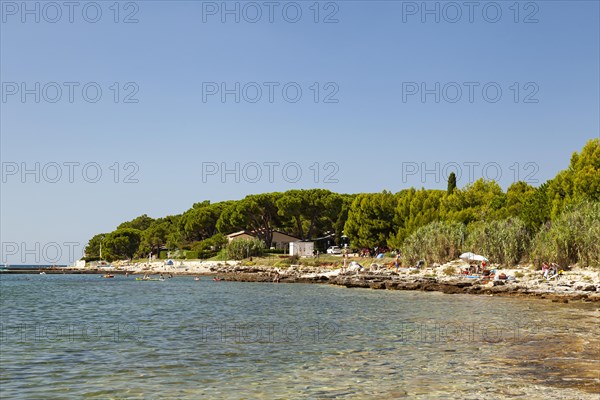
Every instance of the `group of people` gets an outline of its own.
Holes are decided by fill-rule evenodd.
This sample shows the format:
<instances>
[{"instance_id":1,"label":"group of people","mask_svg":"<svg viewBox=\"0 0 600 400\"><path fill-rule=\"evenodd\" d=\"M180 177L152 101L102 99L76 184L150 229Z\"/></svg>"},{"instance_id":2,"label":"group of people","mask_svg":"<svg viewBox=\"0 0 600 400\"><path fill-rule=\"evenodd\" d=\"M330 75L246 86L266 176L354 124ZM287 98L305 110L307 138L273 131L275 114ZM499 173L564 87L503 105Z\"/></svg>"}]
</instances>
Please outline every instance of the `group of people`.
<instances>
[{"instance_id":1,"label":"group of people","mask_svg":"<svg viewBox=\"0 0 600 400\"><path fill-rule=\"evenodd\" d=\"M390 252L389 248L384 246L380 247L377 246L373 248L364 248L359 251L359 256L362 257L374 257L381 253L385 253Z\"/></svg>"},{"instance_id":2,"label":"group of people","mask_svg":"<svg viewBox=\"0 0 600 400\"><path fill-rule=\"evenodd\" d=\"M562 274L564 271L563 270L557 263L553 262L552 263L544 262L542 265L542 273L544 278L548 280L554 278L558 279Z\"/></svg>"}]
</instances>

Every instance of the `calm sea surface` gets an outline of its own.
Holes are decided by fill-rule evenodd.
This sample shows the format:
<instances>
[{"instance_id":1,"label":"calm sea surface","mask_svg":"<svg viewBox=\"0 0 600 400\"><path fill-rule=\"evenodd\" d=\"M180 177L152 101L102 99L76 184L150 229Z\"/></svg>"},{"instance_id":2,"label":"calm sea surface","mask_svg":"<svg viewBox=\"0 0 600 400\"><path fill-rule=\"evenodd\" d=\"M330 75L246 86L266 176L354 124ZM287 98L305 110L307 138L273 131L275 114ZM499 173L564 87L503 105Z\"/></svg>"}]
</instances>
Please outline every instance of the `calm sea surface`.
<instances>
[{"instance_id":1,"label":"calm sea surface","mask_svg":"<svg viewBox=\"0 0 600 400\"><path fill-rule=\"evenodd\" d=\"M121 276L107 280L94 275L1 275L0 280L0 397L8 399L58 398L145 399L225 399L356 398L491 399L512 398L535 399L597 399L600 392L599 306L582 303L557 304L550 301L413 292L349 289L327 285L214 282L205 277L199 283L189 276L145 283Z\"/></svg>"}]
</instances>

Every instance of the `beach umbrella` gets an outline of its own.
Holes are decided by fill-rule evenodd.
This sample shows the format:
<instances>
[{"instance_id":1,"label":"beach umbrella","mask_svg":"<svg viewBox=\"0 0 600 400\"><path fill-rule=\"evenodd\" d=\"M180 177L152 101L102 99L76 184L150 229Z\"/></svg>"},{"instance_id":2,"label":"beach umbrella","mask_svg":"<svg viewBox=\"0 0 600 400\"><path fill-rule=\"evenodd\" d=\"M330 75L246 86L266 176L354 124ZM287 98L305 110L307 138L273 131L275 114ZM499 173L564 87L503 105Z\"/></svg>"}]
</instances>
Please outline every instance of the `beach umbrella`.
<instances>
[{"instance_id":1,"label":"beach umbrella","mask_svg":"<svg viewBox=\"0 0 600 400\"><path fill-rule=\"evenodd\" d=\"M467 252L460 255L459 258L467 262L472 261L484 261L488 262L489 260L485 257L481 255L478 255L474 253L471 252Z\"/></svg>"}]
</instances>

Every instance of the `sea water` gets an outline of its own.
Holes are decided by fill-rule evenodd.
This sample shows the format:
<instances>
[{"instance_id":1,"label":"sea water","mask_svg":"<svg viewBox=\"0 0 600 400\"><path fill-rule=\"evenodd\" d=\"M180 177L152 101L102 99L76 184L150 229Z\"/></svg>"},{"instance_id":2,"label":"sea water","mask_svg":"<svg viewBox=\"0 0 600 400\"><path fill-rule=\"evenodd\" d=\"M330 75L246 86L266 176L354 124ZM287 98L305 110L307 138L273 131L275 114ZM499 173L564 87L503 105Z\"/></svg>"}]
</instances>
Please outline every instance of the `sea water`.
<instances>
[{"instance_id":1,"label":"sea water","mask_svg":"<svg viewBox=\"0 0 600 400\"><path fill-rule=\"evenodd\" d=\"M205 278L197 282L190 276L146 282L119 275L110 280L94 275L0 275L0 280L0 397L10 399L50 398L149 399L229 399L352 398L495 399L519 397L530 399L598 399L600 380L598 328L599 320L598 305L588 303L553 303L548 300L416 292L352 289L327 285L218 282Z\"/></svg>"}]
</instances>

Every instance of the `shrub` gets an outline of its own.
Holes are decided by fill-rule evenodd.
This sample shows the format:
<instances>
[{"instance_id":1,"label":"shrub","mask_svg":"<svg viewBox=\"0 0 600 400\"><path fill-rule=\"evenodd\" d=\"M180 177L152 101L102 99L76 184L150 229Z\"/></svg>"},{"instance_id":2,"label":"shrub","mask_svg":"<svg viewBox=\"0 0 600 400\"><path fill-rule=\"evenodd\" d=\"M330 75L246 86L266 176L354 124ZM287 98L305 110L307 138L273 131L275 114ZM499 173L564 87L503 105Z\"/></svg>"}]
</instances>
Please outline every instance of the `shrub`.
<instances>
[{"instance_id":1,"label":"shrub","mask_svg":"<svg viewBox=\"0 0 600 400\"><path fill-rule=\"evenodd\" d=\"M266 249L264 252L267 254L286 254L286 251L283 249Z\"/></svg>"},{"instance_id":2,"label":"shrub","mask_svg":"<svg viewBox=\"0 0 600 400\"><path fill-rule=\"evenodd\" d=\"M198 256L198 259L208 259L217 256L218 252L216 251L199 251L197 252Z\"/></svg>"},{"instance_id":3,"label":"shrub","mask_svg":"<svg viewBox=\"0 0 600 400\"><path fill-rule=\"evenodd\" d=\"M190 249L200 252L216 252L220 250L225 247L228 241L226 237L223 234L219 233L207 239L193 243Z\"/></svg>"},{"instance_id":4,"label":"shrub","mask_svg":"<svg viewBox=\"0 0 600 400\"><path fill-rule=\"evenodd\" d=\"M600 202L583 202L567 208L552 222L551 226L543 226L534 239L532 254L533 259L538 265L545 261L554 261L564 266L578 263L584 266L600 266Z\"/></svg>"},{"instance_id":5,"label":"shrub","mask_svg":"<svg viewBox=\"0 0 600 400\"><path fill-rule=\"evenodd\" d=\"M287 257L279 261L274 265L277 267L288 267L292 265L300 264L300 259L298 255L292 255L294 256Z\"/></svg>"},{"instance_id":6,"label":"shrub","mask_svg":"<svg viewBox=\"0 0 600 400\"><path fill-rule=\"evenodd\" d=\"M227 252L227 256L229 259L238 260L253 256L261 256L264 251L264 244L261 240L257 239L238 239L233 241L226 247Z\"/></svg>"},{"instance_id":7,"label":"shrub","mask_svg":"<svg viewBox=\"0 0 600 400\"><path fill-rule=\"evenodd\" d=\"M211 260L216 261L225 261L229 260L228 255L227 248L220 250L215 256L211 258Z\"/></svg>"},{"instance_id":8,"label":"shrub","mask_svg":"<svg viewBox=\"0 0 600 400\"><path fill-rule=\"evenodd\" d=\"M199 258L198 253L197 251L190 250L185 252L185 259L191 260L192 259L197 259Z\"/></svg>"},{"instance_id":9,"label":"shrub","mask_svg":"<svg viewBox=\"0 0 600 400\"><path fill-rule=\"evenodd\" d=\"M465 247L476 253L485 255L493 261L503 265L513 265L519 262L526 253L530 244L528 233L525 224L518 218L509 218L503 220L483 221L470 224L468 228L468 235Z\"/></svg>"},{"instance_id":10,"label":"shrub","mask_svg":"<svg viewBox=\"0 0 600 400\"><path fill-rule=\"evenodd\" d=\"M420 228L412 234L405 240L401 250L402 260L404 264L414 265L419 260L424 259L428 264L437 263L443 264L448 261L458 258L466 231L465 225L458 222L434 222Z\"/></svg>"},{"instance_id":11,"label":"shrub","mask_svg":"<svg viewBox=\"0 0 600 400\"><path fill-rule=\"evenodd\" d=\"M516 272L515 275L516 278L522 278L524 277L524 273L520 272Z\"/></svg>"}]
</instances>

